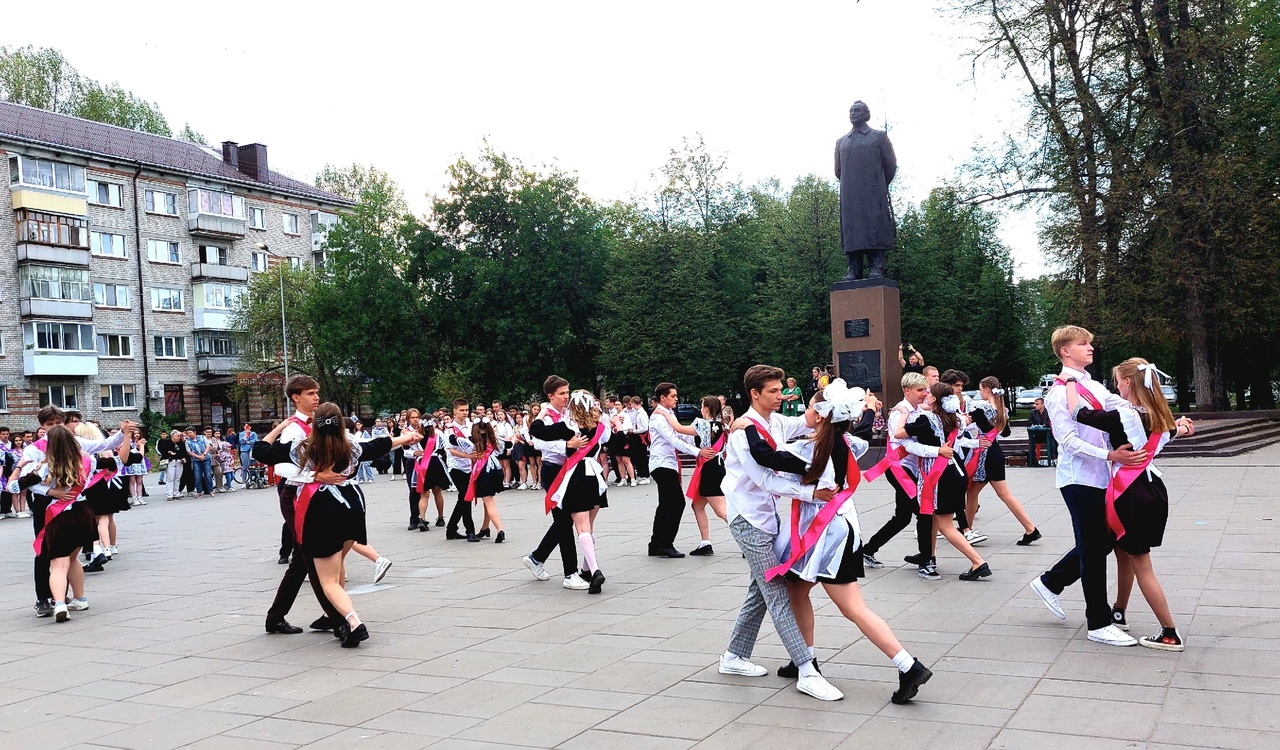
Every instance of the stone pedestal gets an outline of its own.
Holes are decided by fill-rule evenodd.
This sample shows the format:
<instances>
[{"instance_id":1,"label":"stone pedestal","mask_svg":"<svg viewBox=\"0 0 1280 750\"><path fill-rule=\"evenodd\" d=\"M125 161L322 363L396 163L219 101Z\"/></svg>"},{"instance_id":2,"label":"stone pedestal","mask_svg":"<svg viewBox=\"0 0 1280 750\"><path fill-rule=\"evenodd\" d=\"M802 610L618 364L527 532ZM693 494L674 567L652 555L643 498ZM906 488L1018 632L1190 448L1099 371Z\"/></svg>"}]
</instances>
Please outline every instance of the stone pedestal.
<instances>
[{"instance_id":1,"label":"stone pedestal","mask_svg":"<svg viewBox=\"0 0 1280 750\"><path fill-rule=\"evenodd\" d=\"M902 369L898 359L898 345L902 343L901 332L899 291L895 282L888 278L836 282L831 289L831 309L833 356L838 376L844 378L850 387L859 386L873 392L891 407L902 399L901 384Z\"/></svg>"}]
</instances>

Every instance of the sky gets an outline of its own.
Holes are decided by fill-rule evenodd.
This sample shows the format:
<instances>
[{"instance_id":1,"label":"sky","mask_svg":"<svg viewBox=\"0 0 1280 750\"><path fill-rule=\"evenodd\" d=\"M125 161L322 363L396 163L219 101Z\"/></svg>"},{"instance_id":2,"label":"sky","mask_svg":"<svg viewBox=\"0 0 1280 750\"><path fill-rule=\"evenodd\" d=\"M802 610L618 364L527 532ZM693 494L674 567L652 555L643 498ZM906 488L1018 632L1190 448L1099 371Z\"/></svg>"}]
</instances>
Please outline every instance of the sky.
<instances>
[{"instance_id":1,"label":"sky","mask_svg":"<svg viewBox=\"0 0 1280 750\"><path fill-rule=\"evenodd\" d=\"M92 19L92 23L35 23L16 18L0 30L0 45L55 47L84 75L121 86L158 105L176 133L187 122L215 145L224 140L268 145L270 168L309 182L325 164L371 163L395 178L418 213L446 186L446 166L489 145L530 165L552 164L578 175L582 189L601 202L648 194L655 172L684 140L702 135L711 149L726 155L729 174L749 185L776 177L785 187L809 172L831 178L834 142L848 130L847 109L856 98L870 104L873 127L888 129L899 161L894 200L916 202L953 175L978 143L993 142L1022 120L1019 83L988 67L975 70L967 57L974 31L936 9L937 0L750 3L705 0L626 2L344 2L274 3L225 0L212 5L118 0L109 7L75 0L59 4L64 16ZM1033 215L1001 213L1001 237L1013 252L1018 277L1045 272Z\"/></svg>"}]
</instances>

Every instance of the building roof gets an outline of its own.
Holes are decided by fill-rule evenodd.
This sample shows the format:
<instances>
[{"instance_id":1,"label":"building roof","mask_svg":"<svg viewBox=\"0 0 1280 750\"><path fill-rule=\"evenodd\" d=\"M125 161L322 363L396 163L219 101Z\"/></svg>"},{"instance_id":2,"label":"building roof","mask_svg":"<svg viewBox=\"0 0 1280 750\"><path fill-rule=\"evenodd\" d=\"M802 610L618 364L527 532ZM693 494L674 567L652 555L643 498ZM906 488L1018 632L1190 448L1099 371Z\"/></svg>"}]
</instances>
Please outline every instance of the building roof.
<instances>
[{"instance_id":1,"label":"building roof","mask_svg":"<svg viewBox=\"0 0 1280 750\"><path fill-rule=\"evenodd\" d=\"M203 177L253 187L266 186L282 193L340 206L354 205L352 201L269 170L266 180L253 180L198 144L61 114L37 108L0 101L0 137L43 146L56 150L68 150L138 164L164 171Z\"/></svg>"}]
</instances>

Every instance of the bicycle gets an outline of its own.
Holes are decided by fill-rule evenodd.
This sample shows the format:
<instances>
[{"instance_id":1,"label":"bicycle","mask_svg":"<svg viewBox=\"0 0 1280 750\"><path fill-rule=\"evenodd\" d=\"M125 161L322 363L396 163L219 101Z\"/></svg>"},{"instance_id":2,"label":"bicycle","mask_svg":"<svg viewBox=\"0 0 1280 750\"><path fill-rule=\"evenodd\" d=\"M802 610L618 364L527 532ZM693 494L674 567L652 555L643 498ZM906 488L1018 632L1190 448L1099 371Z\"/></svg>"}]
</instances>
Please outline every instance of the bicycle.
<instances>
[{"instance_id":1,"label":"bicycle","mask_svg":"<svg viewBox=\"0 0 1280 750\"><path fill-rule=\"evenodd\" d=\"M254 464L247 468L243 467L235 470L234 479L247 489L262 489L267 486L266 467L262 463L254 462Z\"/></svg>"}]
</instances>

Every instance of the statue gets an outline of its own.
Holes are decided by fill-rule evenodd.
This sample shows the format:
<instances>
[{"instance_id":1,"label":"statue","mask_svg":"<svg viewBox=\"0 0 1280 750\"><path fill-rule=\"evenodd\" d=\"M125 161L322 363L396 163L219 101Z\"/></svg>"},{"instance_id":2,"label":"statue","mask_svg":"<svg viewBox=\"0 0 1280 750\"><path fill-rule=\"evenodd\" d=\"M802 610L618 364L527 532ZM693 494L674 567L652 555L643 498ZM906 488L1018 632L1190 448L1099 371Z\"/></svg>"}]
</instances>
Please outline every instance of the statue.
<instances>
[{"instance_id":1,"label":"statue","mask_svg":"<svg viewBox=\"0 0 1280 750\"><path fill-rule=\"evenodd\" d=\"M852 130L838 140L835 150L835 174L840 183L840 210L841 244L848 263L847 281L865 278L883 278L886 253L896 245L896 227L887 189L896 174L896 158L890 141L885 132L869 128L870 109L863 101L857 101L850 107L849 116ZM869 271L864 277L864 269L868 264Z\"/></svg>"}]
</instances>

